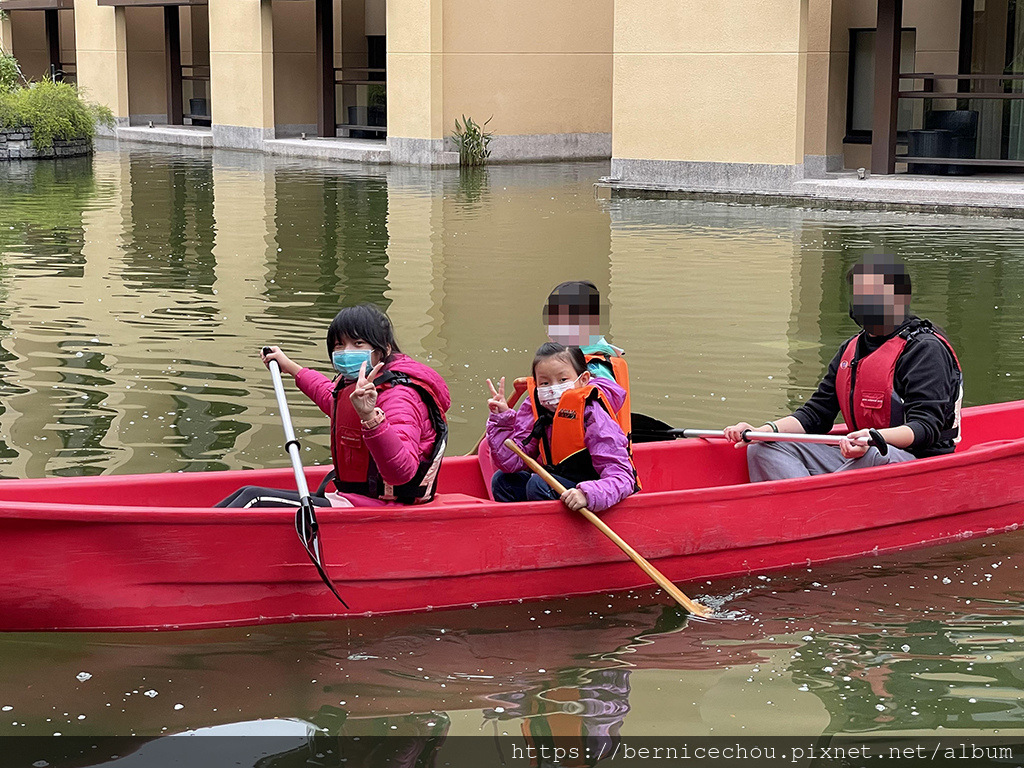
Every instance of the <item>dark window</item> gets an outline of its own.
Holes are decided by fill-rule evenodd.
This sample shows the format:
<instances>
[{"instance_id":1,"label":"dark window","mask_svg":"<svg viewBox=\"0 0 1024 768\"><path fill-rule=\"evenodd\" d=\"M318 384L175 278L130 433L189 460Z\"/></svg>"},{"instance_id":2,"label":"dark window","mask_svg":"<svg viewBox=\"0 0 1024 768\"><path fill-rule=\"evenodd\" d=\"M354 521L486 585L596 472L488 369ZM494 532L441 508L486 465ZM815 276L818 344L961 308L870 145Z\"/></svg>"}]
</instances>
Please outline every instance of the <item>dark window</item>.
<instances>
[{"instance_id":1,"label":"dark window","mask_svg":"<svg viewBox=\"0 0 1024 768\"><path fill-rule=\"evenodd\" d=\"M847 121L845 143L870 143L873 112L874 76L875 29L850 29L850 49ZM900 69L901 73L914 73L916 52L916 29L902 29ZM910 100L899 100L897 123L897 132L904 132L912 127L915 106ZM912 84L909 79L900 82L900 90L909 90Z\"/></svg>"},{"instance_id":2,"label":"dark window","mask_svg":"<svg viewBox=\"0 0 1024 768\"><path fill-rule=\"evenodd\" d=\"M367 36L368 63L368 67L372 69L386 69L386 36L380 35ZM385 73L370 73L369 80L385 80Z\"/></svg>"}]
</instances>

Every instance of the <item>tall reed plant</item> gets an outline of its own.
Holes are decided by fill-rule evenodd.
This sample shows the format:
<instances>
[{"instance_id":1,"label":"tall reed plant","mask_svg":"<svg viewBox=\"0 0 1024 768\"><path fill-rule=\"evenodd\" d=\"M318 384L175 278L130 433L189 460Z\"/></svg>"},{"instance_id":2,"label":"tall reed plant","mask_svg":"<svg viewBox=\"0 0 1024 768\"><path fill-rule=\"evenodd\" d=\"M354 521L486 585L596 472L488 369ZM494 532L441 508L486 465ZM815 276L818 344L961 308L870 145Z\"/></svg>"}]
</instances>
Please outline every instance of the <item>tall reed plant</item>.
<instances>
[{"instance_id":1,"label":"tall reed plant","mask_svg":"<svg viewBox=\"0 0 1024 768\"><path fill-rule=\"evenodd\" d=\"M481 125L463 115L461 125L457 118L452 137L458 149L461 166L481 166L485 164L490 155L489 145L493 137L493 133L484 130L493 116Z\"/></svg>"}]
</instances>

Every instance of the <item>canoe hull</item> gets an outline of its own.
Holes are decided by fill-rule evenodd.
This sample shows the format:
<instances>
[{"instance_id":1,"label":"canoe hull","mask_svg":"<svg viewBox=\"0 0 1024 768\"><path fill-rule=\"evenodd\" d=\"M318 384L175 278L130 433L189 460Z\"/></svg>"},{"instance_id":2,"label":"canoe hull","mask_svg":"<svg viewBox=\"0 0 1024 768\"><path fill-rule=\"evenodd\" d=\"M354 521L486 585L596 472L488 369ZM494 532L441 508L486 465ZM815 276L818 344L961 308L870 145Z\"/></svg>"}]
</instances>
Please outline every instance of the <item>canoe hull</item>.
<instances>
[{"instance_id":1,"label":"canoe hull","mask_svg":"<svg viewBox=\"0 0 1024 768\"><path fill-rule=\"evenodd\" d=\"M346 611L321 584L294 533L291 510L212 510L204 506L242 484L289 487L287 470L8 482L0 490L0 533L5 555L0 562L0 630L127 630L213 627L430 610L648 587L648 579L596 530L555 501L499 506L484 499L484 484L475 457L458 457L444 462L441 503L412 508L318 510L330 574L352 610ZM976 440L952 456L829 476L756 485L746 484L743 453L725 445L695 442L637 446L637 460L650 488L606 513L603 519L674 581L682 583L810 565L1015 530L1024 520L1024 441L1009 438L1024 422L1021 403L965 410L965 428L977 427ZM323 467L309 470L311 484L323 474ZM129 499L144 506L115 506Z\"/></svg>"}]
</instances>

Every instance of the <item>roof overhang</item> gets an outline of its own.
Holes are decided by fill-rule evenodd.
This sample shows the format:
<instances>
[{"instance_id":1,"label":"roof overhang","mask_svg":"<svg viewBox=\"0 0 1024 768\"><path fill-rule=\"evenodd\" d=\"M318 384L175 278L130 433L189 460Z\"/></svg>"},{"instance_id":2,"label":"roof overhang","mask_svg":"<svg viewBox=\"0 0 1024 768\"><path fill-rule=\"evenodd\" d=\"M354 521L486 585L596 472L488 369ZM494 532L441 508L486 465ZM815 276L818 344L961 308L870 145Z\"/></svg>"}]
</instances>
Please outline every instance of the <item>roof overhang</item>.
<instances>
[{"instance_id":1,"label":"roof overhang","mask_svg":"<svg viewBox=\"0 0 1024 768\"><path fill-rule=\"evenodd\" d=\"M98 6L123 7L154 7L177 6L204 6L208 5L208 0L97 0Z\"/></svg>"},{"instance_id":2,"label":"roof overhang","mask_svg":"<svg viewBox=\"0 0 1024 768\"><path fill-rule=\"evenodd\" d=\"M73 9L74 5L73 0L0 0L0 9L8 11L23 10L50 10Z\"/></svg>"}]
</instances>

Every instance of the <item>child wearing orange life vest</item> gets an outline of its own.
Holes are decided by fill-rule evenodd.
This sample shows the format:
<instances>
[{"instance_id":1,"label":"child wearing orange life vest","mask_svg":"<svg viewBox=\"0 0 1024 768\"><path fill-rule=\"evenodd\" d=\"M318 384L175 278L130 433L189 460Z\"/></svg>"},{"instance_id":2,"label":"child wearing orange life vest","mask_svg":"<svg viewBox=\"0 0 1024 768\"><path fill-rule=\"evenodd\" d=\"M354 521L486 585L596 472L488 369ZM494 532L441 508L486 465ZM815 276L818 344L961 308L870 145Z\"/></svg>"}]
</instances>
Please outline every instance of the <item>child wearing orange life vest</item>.
<instances>
[{"instance_id":1,"label":"child wearing orange life vest","mask_svg":"<svg viewBox=\"0 0 1024 768\"><path fill-rule=\"evenodd\" d=\"M577 510L585 506L596 512L608 509L638 490L637 476L631 460L628 439L616 416L626 399L626 392L611 379L591 376L581 349L550 342L540 346L533 363L533 377L524 403L514 412L504 398L504 378L497 388L488 380L492 397L488 401L490 412L486 429L488 447L498 470L492 479L493 498L502 502L549 500L559 498L540 477L528 471L521 459L503 444L509 437L559 479L568 489L560 498L570 509Z\"/></svg>"}]
</instances>

